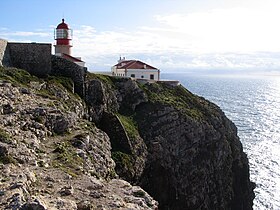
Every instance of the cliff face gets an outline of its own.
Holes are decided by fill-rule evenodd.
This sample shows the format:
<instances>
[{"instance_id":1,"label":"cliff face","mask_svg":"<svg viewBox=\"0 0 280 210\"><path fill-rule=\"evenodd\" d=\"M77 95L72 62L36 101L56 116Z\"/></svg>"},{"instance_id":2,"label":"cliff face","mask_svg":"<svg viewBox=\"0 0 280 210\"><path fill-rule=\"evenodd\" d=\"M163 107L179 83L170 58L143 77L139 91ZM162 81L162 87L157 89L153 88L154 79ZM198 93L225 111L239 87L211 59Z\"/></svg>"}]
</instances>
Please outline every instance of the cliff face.
<instances>
[{"instance_id":1,"label":"cliff face","mask_svg":"<svg viewBox=\"0 0 280 210\"><path fill-rule=\"evenodd\" d=\"M223 112L215 105L204 99L193 95L182 87L172 87L156 85L152 85L145 88L150 99L149 103L144 103L138 106L136 112L136 117L141 135L145 141L149 151L148 162L141 180L141 186L145 189L159 201L162 209L252 209L253 189L249 179L248 159L242 150L242 146L237 135L237 131L235 125L227 119Z\"/></svg>"},{"instance_id":2,"label":"cliff face","mask_svg":"<svg viewBox=\"0 0 280 210\"><path fill-rule=\"evenodd\" d=\"M117 159L117 172L123 178L133 182L139 184L157 200L159 201L160 209L184 210L191 209L252 209L254 195L253 190L254 185L250 182L248 160L237 135L237 130L235 126L216 105L204 99L194 95L181 86L173 87L163 84L152 84L140 85L129 79L120 79L99 77L89 84L89 89L105 93L94 98L99 98L99 102L88 101L89 105L99 111L97 116L94 112L94 118L101 129L105 130L111 138L113 149L129 159ZM120 129L114 130L117 126L109 126L114 124L112 119L108 118L108 113L116 115L124 126ZM136 143L141 146L141 152L132 146ZM126 136L117 136L122 132L127 132ZM127 174L133 174L136 170L138 174L132 177ZM97 94L89 90L88 95Z\"/></svg>"},{"instance_id":3,"label":"cliff face","mask_svg":"<svg viewBox=\"0 0 280 210\"><path fill-rule=\"evenodd\" d=\"M50 77L44 80L34 77L22 70L0 67L0 205L0 209L23 210L48 210L62 209L66 210L115 209L157 209L157 202L141 188L118 178L115 172L115 164L111 156L111 143L107 134L98 128L91 122L87 120L87 108L84 102L76 95L71 92L74 84L70 79L58 77Z\"/></svg>"},{"instance_id":4,"label":"cliff face","mask_svg":"<svg viewBox=\"0 0 280 210\"><path fill-rule=\"evenodd\" d=\"M253 185L249 179L248 159L244 153L234 125L217 106L204 99L194 95L181 86L173 87L163 84L139 84L130 79L109 77L91 74L86 75L84 100L72 93L74 83L69 79L58 76L40 80L21 70L0 68L0 206L7 209L76 209L80 210L91 209L157 209L159 201L159 209L185 210L192 209L234 209L243 210L252 209L253 193Z\"/></svg>"}]
</instances>

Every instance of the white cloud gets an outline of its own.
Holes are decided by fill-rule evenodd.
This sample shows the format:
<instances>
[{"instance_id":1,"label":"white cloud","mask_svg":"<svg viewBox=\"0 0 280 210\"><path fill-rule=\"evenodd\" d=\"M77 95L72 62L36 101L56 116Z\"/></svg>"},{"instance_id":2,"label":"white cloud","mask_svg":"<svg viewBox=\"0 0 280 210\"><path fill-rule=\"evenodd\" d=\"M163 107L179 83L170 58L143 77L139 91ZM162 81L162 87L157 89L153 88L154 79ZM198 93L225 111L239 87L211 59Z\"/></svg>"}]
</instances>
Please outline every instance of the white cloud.
<instances>
[{"instance_id":1,"label":"white cloud","mask_svg":"<svg viewBox=\"0 0 280 210\"><path fill-rule=\"evenodd\" d=\"M7 29L5 30L1 30L0 32L0 36L7 37L15 37L13 36L22 37L34 36L45 37L49 37L50 35L50 33L44 32L39 32L17 31L14 32L6 31Z\"/></svg>"},{"instance_id":2,"label":"white cloud","mask_svg":"<svg viewBox=\"0 0 280 210\"><path fill-rule=\"evenodd\" d=\"M105 32L99 33L93 30L91 34L83 35L87 39L83 39L78 36L74 39L74 53L84 58L94 70L102 69L103 70L110 70L109 66L114 65L119 55L125 56L131 59L138 59L143 60L153 65L162 69L199 69L197 68L206 69L247 69L251 68L260 69L276 69L280 67L280 53L264 52L245 52L205 51L199 52L195 47L188 43L188 41L180 43L179 39L175 39L172 43L172 38L166 37L151 33L150 31L126 32ZM186 49L184 45L188 47Z\"/></svg>"},{"instance_id":3,"label":"white cloud","mask_svg":"<svg viewBox=\"0 0 280 210\"><path fill-rule=\"evenodd\" d=\"M191 49L196 52L244 52L267 51L280 51L280 43L278 40L280 35L280 31L279 27L276 27L280 18L280 12L269 11L258 9L233 8L231 9L218 9L202 13L195 13L184 15L177 14L168 16L156 16L157 20L171 28L179 34L185 35L186 39L192 40L192 46L188 45L188 43L181 39L181 46Z\"/></svg>"},{"instance_id":4,"label":"white cloud","mask_svg":"<svg viewBox=\"0 0 280 210\"><path fill-rule=\"evenodd\" d=\"M168 69L267 69L280 70L280 44L279 40L280 34L280 28L278 24L280 17L277 7L273 7L269 4L265 5L259 1L254 8L246 7L239 7L209 10L209 11L191 13L187 14L159 15L155 17L159 24L153 27L151 25L141 26L133 30L122 28L115 28L109 31L97 31L94 27L86 25L75 28L73 34L73 55L82 57L90 68L94 70L109 70L111 65L114 65L119 56L125 56L129 59L138 59L143 60L163 70ZM52 31L46 31L24 32L22 31L12 32L7 29L0 29L0 37L2 36L15 40L31 39L30 37L52 38Z\"/></svg>"}]
</instances>

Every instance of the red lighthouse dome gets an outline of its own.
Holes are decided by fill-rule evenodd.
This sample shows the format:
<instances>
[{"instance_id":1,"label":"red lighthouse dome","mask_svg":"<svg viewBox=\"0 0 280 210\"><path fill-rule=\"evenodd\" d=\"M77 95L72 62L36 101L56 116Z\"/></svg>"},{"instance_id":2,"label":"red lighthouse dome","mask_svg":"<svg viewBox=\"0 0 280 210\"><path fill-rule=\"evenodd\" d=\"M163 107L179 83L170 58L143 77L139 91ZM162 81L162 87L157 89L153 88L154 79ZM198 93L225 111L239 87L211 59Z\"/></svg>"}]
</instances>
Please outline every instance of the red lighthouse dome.
<instances>
[{"instance_id":1,"label":"red lighthouse dome","mask_svg":"<svg viewBox=\"0 0 280 210\"><path fill-rule=\"evenodd\" d=\"M72 39L72 31L69 27L64 21L64 19L61 20L63 21L59 24L58 25L55 30L55 41L56 39L55 52L57 54L66 54L70 55L71 53L70 49L72 46L70 43L70 42Z\"/></svg>"},{"instance_id":2,"label":"red lighthouse dome","mask_svg":"<svg viewBox=\"0 0 280 210\"><path fill-rule=\"evenodd\" d=\"M62 23L59 24L56 29L69 29L68 24L67 25L64 21L64 17L62 20Z\"/></svg>"}]
</instances>

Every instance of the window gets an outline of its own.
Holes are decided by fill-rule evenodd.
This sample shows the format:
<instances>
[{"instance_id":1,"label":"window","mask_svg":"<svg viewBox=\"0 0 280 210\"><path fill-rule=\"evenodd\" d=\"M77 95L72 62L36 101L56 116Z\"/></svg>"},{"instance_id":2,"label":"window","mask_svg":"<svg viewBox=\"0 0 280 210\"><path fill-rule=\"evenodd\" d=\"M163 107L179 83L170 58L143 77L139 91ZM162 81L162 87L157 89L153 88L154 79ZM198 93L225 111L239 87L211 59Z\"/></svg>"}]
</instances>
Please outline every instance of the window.
<instances>
[{"instance_id":1,"label":"window","mask_svg":"<svg viewBox=\"0 0 280 210\"><path fill-rule=\"evenodd\" d=\"M131 77L134 78L135 78L135 74L131 74Z\"/></svg>"},{"instance_id":2,"label":"window","mask_svg":"<svg viewBox=\"0 0 280 210\"><path fill-rule=\"evenodd\" d=\"M154 75L152 74L150 74L150 80L154 80Z\"/></svg>"},{"instance_id":3,"label":"window","mask_svg":"<svg viewBox=\"0 0 280 210\"><path fill-rule=\"evenodd\" d=\"M59 39L71 39L72 37L71 30L69 29L56 29L56 37L54 38Z\"/></svg>"}]
</instances>

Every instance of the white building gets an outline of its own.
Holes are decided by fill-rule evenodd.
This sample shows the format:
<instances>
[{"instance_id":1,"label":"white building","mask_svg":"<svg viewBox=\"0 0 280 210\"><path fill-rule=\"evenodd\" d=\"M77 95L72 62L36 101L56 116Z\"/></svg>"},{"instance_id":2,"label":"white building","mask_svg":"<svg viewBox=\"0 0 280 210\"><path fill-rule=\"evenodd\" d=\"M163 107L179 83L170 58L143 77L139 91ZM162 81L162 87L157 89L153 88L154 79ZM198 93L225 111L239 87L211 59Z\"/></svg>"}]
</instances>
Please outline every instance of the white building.
<instances>
[{"instance_id":1,"label":"white building","mask_svg":"<svg viewBox=\"0 0 280 210\"><path fill-rule=\"evenodd\" d=\"M120 59L117 64L112 67L111 70L113 76L130 77L138 79L154 80L158 81L160 78L160 70L156 68L141 61L135 60L125 60L125 58Z\"/></svg>"}]
</instances>

